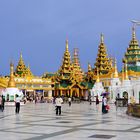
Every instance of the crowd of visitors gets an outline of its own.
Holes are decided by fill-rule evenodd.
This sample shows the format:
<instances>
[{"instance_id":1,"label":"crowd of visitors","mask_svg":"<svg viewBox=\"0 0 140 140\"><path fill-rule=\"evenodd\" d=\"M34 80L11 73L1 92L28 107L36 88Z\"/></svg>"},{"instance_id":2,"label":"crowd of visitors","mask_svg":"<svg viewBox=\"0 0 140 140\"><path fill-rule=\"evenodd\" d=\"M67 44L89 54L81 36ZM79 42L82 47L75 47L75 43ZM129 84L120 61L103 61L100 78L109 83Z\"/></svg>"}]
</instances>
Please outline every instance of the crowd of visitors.
<instances>
[{"instance_id":1,"label":"crowd of visitors","mask_svg":"<svg viewBox=\"0 0 140 140\"><path fill-rule=\"evenodd\" d=\"M51 100L52 103L55 104L56 115L61 115L62 105L64 102L68 103L68 106L71 107L73 101L74 104L75 102L75 97L67 97L67 102L65 97L58 96L56 97L52 97ZM27 96L22 98L22 99L17 95L16 94L15 103L15 113L18 114L19 114L20 110L20 105L21 99L24 103L24 105L27 101L32 102L34 101L35 104L39 103L43 103L46 102L46 101L43 96L40 97L36 95L34 98L29 97ZM102 98L102 112L103 114L108 113L109 107L108 102L107 95L104 95ZM96 110L100 111L99 110L99 103L100 103L98 95L94 97L89 97L89 100L88 100L91 106L95 101L96 106ZM0 96L0 108L2 112L4 110L5 98L2 96Z\"/></svg>"}]
</instances>

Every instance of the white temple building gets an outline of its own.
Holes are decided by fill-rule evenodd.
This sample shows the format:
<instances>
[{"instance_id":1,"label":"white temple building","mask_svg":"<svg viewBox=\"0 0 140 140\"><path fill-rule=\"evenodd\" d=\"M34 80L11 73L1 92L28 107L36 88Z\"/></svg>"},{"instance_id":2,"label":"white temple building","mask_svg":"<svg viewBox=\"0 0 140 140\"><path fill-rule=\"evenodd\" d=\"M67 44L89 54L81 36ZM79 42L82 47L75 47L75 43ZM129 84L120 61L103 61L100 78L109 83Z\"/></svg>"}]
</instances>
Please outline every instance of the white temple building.
<instances>
[{"instance_id":1,"label":"white temple building","mask_svg":"<svg viewBox=\"0 0 140 140\"><path fill-rule=\"evenodd\" d=\"M127 64L125 63L124 67L124 71L122 71L122 79L120 80L118 76L118 70L117 72L116 61L115 64L115 72L113 78L111 80L111 84L109 88L109 90L110 94L111 92L110 97L113 102L116 100L116 96L118 98L126 98L128 99L128 103L130 103L131 96L132 97L135 99L136 103L139 103L140 93L140 79L133 80L129 80L128 75L127 68Z\"/></svg>"},{"instance_id":2,"label":"white temple building","mask_svg":"<svg viewBox=\"0 0 140 140\"><path fill-rule=\"evenodd\" d=\"M21 100L23 96L23 92L17 88L16 87L14 77L14 67L12 63L10 65L10 78L8 83L8 87L4 90L2 92L3 97L4 96L6 101L15 101L16 96L17 94L20 98L21 96Z\"/></svg>"},{"instance_id":3,"label":"white temple building","mask_svg":"<svg viewBox=\"0 0 140 140\"><path fill-rule=\"evenodd\" d=\"M99 75L97 71L97 78L95 83L92 89L91 90L91 96L94 97L98 95L99 101L102 101L102 96L101 95L104 91L105 93L105 90L102 84L102 82L100 82ZM95 102L95 99L94 100Z\"/></svg>"}]
</instances>

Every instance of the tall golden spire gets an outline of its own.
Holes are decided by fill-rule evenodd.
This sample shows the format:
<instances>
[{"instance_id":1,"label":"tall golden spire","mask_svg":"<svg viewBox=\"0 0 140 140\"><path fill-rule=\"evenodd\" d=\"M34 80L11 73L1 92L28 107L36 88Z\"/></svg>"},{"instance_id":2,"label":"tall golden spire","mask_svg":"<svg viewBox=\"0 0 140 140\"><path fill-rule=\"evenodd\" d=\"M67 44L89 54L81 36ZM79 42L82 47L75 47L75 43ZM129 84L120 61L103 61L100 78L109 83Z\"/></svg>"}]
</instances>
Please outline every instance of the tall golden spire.
<instances>
[{"instance_id":1,"label":"tall golden spire","mask_svg":"<svg viewBox=\"0 0 140 140\"><path fill-rule=\"evenodd\" d=\"M128 80L128 76L127 65L127 59L124 64L125 66L124 65L125 69L125 78L124 76L125 80Z\"/></svg>"},{"instance_id":2,"label":"tall golden spire","mask_svg":"<svg viewBox=\"0 0 140 140\"><path fill-rule=\"evenodd\" d=\"M15 86L14 73L14 66L12 62L10 64L10 78L8 83L8 87L17 87Z\"/></svg>"},{"instance_id":3,"label":"tall golden spire","mask_svg":"<svg viewBox=\"0 0 140 140\"><path fill-rule=\"evenodd\" d=\"M63 77L67 79L69 78L72 68L71 59L70 53L68 47L68 40L66 40L66 47L63 57L63 61L61 66L59 70L59 75L60 73L59 78L59 79L63 79Z\"/></svg>"},{"instance_id":4,"label":"tall golden spire","mask_svg":"<svg viewBox=\"0 0 140 140\"><path fill-rule=\"evenodd\" d=\"M98 48L98 52L96 60L96 63L94 64L97 69L98 67L99 73L100 74L107 74L112 68L110 61L108 57L108 56L105 44L104 43L104 39L103 34L101 34L99 47Z\"/></svg>"},{"instance_id":5,"label":"tall golden spire","mask_svg":"<svg viewBox=\"0 0 140 140\"><path fill-rule=\"evenodd\" d=\"M22 55L22 51L20 54L20 58L18 64L26 65L24 63L24 61Z\"/></svg>"},{"instance_id":6,"label":"tall golden spire","mask_svg":"<svg viewBox=\"0 0 140 140\"><path fill-rule=\"evenodd\" d=\"M30 69L30 65L28 63L28 67L27 67L25 75L30 77L33 76L33 75Z\"/></svg>"},{"instance_id":7,"label":"tall golden spire","mask_svg":"<svg viewBox=\"0 0 140 140\"><path fill-rule=\"evenodd\" d=\"M117 65L116 59L115 58L114 69L115 69L114 74L114 78L118 78L118 74Z\"/></svg>"},{"instance_id":8,"label":"tall golden spire","mask_svg":"<svg viewBox=\"0 0 140 140\"><path fill-rule=\"evenodd\" d=\"M99 83L100 82L99 75L99 71L97 67L97 74L96 83Z\"/></svg>"},{"instance_id":9,"label":"tall golden spire","mask_svg":"<svg viewBox=\"0 0 140 140\"><path fill-rule=\"evenodd\" d=\"M73 70L73 74L76 81L81 82L83 79L84 73L81 68L79 58L79 54L78 56L79 51L78 48L74 48L73 57L72 58Z\"/></svg>"},{"instance_id":10,"label":"tall golden spire","mask_svg":"<svg viewBox=\"0 0 140 140\"><path fill-rule=\"evenodd\" d=\"M20 53L20 56L18 64L15 71L15 75L21 77L26 76L23 74L25 74L27 69L24 62L22 55L22 53Z\"/></svg>"}]
</instances>

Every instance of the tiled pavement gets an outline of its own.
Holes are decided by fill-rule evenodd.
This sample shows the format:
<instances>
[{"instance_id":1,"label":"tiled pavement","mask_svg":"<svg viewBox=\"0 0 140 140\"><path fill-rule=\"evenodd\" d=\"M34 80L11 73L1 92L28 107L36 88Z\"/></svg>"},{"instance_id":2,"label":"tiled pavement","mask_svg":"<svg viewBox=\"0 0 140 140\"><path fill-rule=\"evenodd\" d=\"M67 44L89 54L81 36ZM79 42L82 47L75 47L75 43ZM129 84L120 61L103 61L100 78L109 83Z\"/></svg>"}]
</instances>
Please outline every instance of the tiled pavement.
<instances>
[{"instance_id":1,"label":"tiled pavement","mask_svg":"<svg viewBox=\"0 0 140 140\"><path fill-rule=\"evenodd\" d=\"M0 113L0 140L56 140L64 140L62 139L70 140L108 140L106 139L113 140L140 140L140 119L131 117L125 114L126 108L119 108L116 112L115 106L111 104L111 109L109 113L102 115L101 110L101 104L99 111L94 104L90 105L86 102L78 104L72 104L71 108L67 104L63 104L62 111L63 109L62 116L55 116L55 107L53 104L49 103L36 104L32 103L27 104L21 107L21 112L17 116L14 111L15 107L5 107L5 111Z\"/></svg>"}]
</instances>

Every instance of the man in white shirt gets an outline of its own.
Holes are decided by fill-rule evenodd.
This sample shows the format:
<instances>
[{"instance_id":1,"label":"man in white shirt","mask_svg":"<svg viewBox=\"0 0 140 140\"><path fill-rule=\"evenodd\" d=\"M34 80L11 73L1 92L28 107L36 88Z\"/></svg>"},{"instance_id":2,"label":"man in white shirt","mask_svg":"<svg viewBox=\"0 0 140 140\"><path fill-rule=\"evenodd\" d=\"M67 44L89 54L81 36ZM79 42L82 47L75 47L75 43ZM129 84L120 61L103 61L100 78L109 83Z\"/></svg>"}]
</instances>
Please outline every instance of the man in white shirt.
<instances>
[{"instance_id":1,"label":"man in white shirt","mask_svg":"<svg viewBox=\"0 0 140 140\"><path fill-rule=\"evenodd\" d=\"M71 106L71 97L69 97L68 100L69 106Z\"/></svg>"},{"instance_id":2,"label":"man in white shirt","mask_svg":"<svg viewBox=\"0 0 140 140\"><path fill-rule=\"evenodd\" d=\"M16 103L16 108L15 112L19 114L20 108L20 100L21 100L19 96L17 95L16 94L15 105Z\"/></svg>"},{"instance_id":3,"label":"man in white shirt","mask_svg":"<svg viewBox=\"0 0 140 140\"><path fill-rule=\"evenodd\" d=\"M62 98L59 96L55 99L56 109L56 115L59 115L57 114L61 115L61 106L63 102Z\"/></svg>"}]
</instances>

